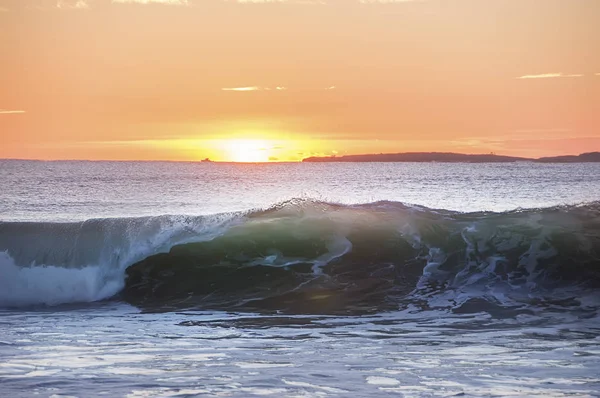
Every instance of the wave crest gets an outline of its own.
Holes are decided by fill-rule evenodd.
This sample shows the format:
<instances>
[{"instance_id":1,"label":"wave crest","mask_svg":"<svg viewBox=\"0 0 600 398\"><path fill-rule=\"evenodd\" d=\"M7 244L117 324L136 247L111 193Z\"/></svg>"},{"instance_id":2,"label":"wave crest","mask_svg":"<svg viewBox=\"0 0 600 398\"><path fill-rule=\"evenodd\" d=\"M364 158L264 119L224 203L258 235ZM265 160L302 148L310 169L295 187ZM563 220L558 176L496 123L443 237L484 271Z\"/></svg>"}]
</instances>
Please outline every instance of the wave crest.
<instances>
[{"instance_id":1,"label":"wave crest","mask_svg":"<svg viewBox=\"0 0 600 398\"><path fill-rule=\"evenodd\" d=\"M418 303L421 307L444 306L465 309L476 300L503 306L563 302L572 304L600 288L600 206L598 202L583 205L511 211L503 213L463 213L431 209L394 202L381 202L352 206L305 200L291 200L264 210L200 217L169 216L123 219L92 220L81 223L0 223L0 266L3 276L0 286L0 305L49 304L105 299L121 291L121 298L147 309L163 309L184 307L254 309L313 312L377 311L396 308L404 303Z\"/></svg>"}]
</instances>

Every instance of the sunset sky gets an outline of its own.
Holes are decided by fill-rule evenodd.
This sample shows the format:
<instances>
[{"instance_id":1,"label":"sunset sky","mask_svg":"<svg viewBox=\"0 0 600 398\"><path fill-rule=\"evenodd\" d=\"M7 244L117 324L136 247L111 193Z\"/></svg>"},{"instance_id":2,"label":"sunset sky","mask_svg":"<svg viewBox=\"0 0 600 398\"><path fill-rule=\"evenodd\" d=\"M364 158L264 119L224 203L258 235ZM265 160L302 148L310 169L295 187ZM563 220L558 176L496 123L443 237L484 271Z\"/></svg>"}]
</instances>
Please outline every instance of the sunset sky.
<instances>
[{"instance_id":1,"label":"sunset sky","mask_svg":"<svg viewBox=\"0 0 600 398\"><path fill-rule=\"evenodd\" d=\"M0 158L196 160L206 158L229 161L294 161L313 155L422 151L442 151L532 156L571 154L600 150L600 0L244 0L0 0Z\"/></svg>"}]
</instances>

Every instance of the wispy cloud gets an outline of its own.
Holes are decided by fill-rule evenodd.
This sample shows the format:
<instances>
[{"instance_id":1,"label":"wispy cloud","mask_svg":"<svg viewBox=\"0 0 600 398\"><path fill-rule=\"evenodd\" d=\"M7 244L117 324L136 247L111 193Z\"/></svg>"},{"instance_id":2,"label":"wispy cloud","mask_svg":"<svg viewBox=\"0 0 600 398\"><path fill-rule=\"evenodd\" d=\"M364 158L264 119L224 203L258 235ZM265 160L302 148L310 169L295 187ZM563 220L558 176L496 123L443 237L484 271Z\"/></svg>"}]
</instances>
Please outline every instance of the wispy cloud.
<instances>
[{"instance_id":1,"label":"wispy cloud","mask_svg":"<svg viewBox=\"0 0 600 398\"><path fill-rule=\"evenodd\" d=\"M540 74L526 75L518 77L517 79L540 79L551 78L572 77L582 77L585 75L581 74L574 74L552 73L546 73L544 74Z\"/></svg>"},{"instance_id":2,"label":"wispy cloud","mask_svg":"<svg viewBox=\"0 0 600 398\"><path fill-rule=\"evenodd\" d=\"M387 4L406 3L423 2L426 0L359 0L359 3L364 4Z\"/></svg>"},{"instance_id":3,"label":"wispy cloud","mask_svg":"<svg viewBox=\"0 0 600 398\"><path fill-rule=\"evenodd\" d=\"M112 0L112 3L119 4L144 4L142 5L155 4L172 5L179 6L186 6L190 5L190 0Z\"/></svg>"},{"instance_id":4,"label":"wispy cloud","mask_svg":"<svg viewBox=\"0 0 600 398\"><path fill-rule=\"evenodd\" d=\"M58 0L56 4L56 7L60 9L88 9L89 7L89 1L87 0Z\"/></svg>"},{"instance_id":5,"label":"wispy cloud","mask_svg":"<svg viewBox=\"0 0 600 398\"><path fill-rule=\"evenodd\" d=\"M517 78L520 79L536 79L551 78L555 78L560 77L563 75L560 73L547 73L545 74L544 74L524 75Z\"/></svg>"},{"instance_id":6,"label":"wispy cloud","mask_svg":"<svg viewBox=\"0 0 600 398\"><path fill-rule=\"evenodd\" d=\"M242 92L253 91L257 91L261 90L261 88L256 86L250 86L246 87L239 87L223 88L220 90L225 91L235 91Z\"/></svg>"},{"instance_id":7,"label":"wispy cloud","mask_svg":"<svg viewBox=\"0 0 600 398\"><path fill-rule=\"evenodd\" d=\"M287 87L282 86L278 86L274 88L268 87L251 86L247 86L245 87L235 87L223 88L220 90L225 91L236 91L240 92L257 91L269 91L273 90L278 91L283 91L287 90Z\"/></svg>"},{"instance_id":8,"label":"wispy cloud","mask_svg":"<svg viewBox=\"0 0 600 398\"><path fill-rule=\"evenodd\" d=\"M335 1L327 0L223 0L226 1L232 1L236 3L243 4L295 4L318 5L325 5L335 3ZM387 4L410 3L423 2L427 0L353 0L361 4Z\"/></svg>"},{"instance_id":9,"label":"wispy cloud","mask_svg":"<svg viewBox=\"0 0 600 398\"><path fill-rule=\"evenodd\" d=\"M251 4L270 3L283 3L286 1L284 0L235 0L235 2L245 4Z\"/></svg>"},{"instance_id":10,"label":"wispy cloud","mask_svg":"<svg viewBox=\"0 0 600 398\"><path fill-rule=\"evenodd\" d=\"M22 114L27 113L23 110L14 110L0 109L0 114Z\"/></svg>"},{"instance_id":11,"label":"wispy cloud","mask_svg":"<svg viewBox=\"0 0 600 398\"><path fill-rule=\"evenodd\" d=\"M292 4L301 4L314 5L327 4L327 0L233 0L237 3L242 4L281 4L285 3Z\"/></svg>"},{"instance_id":12,"label":"wispy cloud","mask_svg":"<svg viewBox=\"0 0 600 398\"><path fill-rule=\"evenodd\" d=\"M231 87L221 88L222 91L235 91L239 92L258 91L286 91L290 89L285 86L268 87L254 86L245 86L243 87ZM335 86L329 86L324 88L309 88L309 90L324 90L328 91L332 90L336 90L338 88Z\"/></svg>"}]
</instances>

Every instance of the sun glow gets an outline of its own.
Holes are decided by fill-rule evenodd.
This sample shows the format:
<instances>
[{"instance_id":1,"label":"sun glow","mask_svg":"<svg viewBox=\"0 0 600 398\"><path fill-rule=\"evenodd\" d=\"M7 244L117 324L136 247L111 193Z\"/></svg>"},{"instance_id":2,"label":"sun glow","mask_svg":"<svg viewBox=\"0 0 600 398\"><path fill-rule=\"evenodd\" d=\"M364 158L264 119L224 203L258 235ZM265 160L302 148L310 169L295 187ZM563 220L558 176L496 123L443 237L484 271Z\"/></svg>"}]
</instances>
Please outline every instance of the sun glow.
<instances>
[{"instance_id":1,"label":"sun glow","mask_svg":"<svg viewBox=\"0 0 600 398\"><path fill-rule=\"evenodd\" d=\"M227 160L235 162L265 162L269 161L269 153L267 149L269 147L269 143L265 140L253 139L231 139L226 141L224 145L227 158Z\"/></svg>"}]
</instances>

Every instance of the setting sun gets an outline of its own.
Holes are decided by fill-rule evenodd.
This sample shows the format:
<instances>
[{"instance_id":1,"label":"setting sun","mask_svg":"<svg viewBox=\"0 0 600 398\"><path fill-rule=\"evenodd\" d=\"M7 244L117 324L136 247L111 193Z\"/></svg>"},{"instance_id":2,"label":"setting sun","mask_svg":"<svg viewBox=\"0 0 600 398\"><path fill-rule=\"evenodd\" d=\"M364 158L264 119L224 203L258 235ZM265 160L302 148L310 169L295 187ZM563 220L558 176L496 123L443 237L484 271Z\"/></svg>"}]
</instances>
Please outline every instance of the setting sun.
<instances>
[{"instance_id":1,"label":"setting sun","mask_svg":"<svg viewBox=\"0 0 600 398\"><path fill-rule=\"evenodd\" d=\"M269 161L269 154L267 150L268 142L264 140L250 139L229 139L231 140L226 140L224 145L227 158L227 160L237 162L265 162Z\"/></svg>"}]
</instances>

